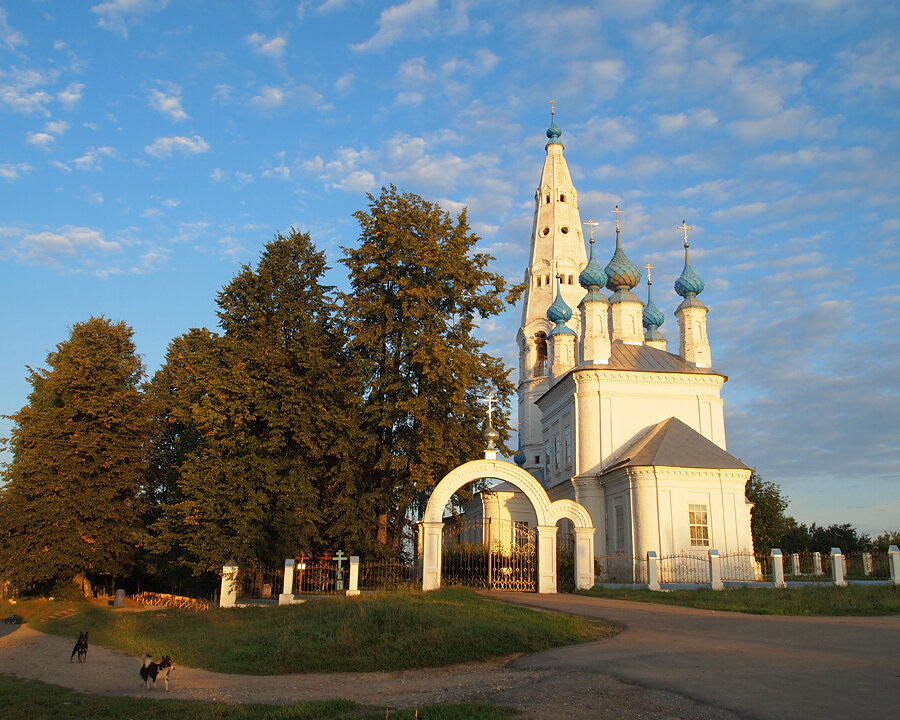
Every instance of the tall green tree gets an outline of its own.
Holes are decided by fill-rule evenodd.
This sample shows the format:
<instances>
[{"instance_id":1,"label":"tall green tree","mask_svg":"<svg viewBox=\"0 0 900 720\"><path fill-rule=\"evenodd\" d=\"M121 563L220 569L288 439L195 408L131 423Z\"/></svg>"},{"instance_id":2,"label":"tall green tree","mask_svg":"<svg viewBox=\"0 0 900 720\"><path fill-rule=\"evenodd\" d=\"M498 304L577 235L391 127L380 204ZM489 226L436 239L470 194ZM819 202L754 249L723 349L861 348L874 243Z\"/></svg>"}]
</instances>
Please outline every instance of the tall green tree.
<instances>
[{"instance_id":1,"label":"tall green tree","mask_svg":"<svg viewBox=\"0 0 900 720\"><path fill-rule=\"evenodd\" d=\"M158 421L157 451L153 466L153 496L162 500L157 527L162 549L173 548L196 571L214 569L230 559L246 564L274 565L299 553L326 550L337 537L345 541L341 548L362 545L367 533L365 517L351 505L358 494L354 469L357 456L367 452L366 443L356 431L359 384L344 357L343 338L335 325L332 289L321 282L326 269L324 253L317 251L307 234L293 231L266 244L256 268L246 266L217 296L222 335L196 329L172 342L163 368L154 376L152 393Z\"/></svg>"},{"instance_id":2,"label":"tall green tree","mask_svg":"<svg viewBox=\"0 0 900 720\"><path fill-rule=\"evenodd\" d=\"M746 484L745 493L748 500L754 504L751 513L751 531L755 554L768 554L772 547L781 547L782 540L796 525L794 518L784 515L788 505L788 499L782 495L780 487L774 483L764 480L754 471Z\"/></svg>"},{"instance_id":3,"label":"tall green tree","mask_svg":"<svg viewBox=\"0 0 900 720\"><path fill-rule=\"evenodd\" d=\"M47 356L48 369L29 369L30 392L28 405L9 417L15 424L11 440L13 460L3 471L5 485L0 493L0 567L14 584L24 589L49 581L68 581L80 574L120 575L130 568L143 535L140 494L150 433L147 411L139 386L144 370L132 340L133 332L125 323L94 317L73 327L69 337Z\"/></svg>"},{"instance_id":4,"label":"tall green tree","mask_svg":"<svg viewBox=\"0 0 900 720\"><path fill-rule=\"evenodd\" d=\"M437 205L391 186L375 197L368 194L369 210L354 213L361 229L358 247L344 249L352 290L340 297L353 362L358 364L365 382L366 420L376 450L363 474L370 482L377 515L377 541L384 547L396 548L411 503L427 495L444 474L459 463L476 458L484 448L480 436L485 410L477 396L492 390L503 405L514 390L503 362L483 352L485 342L475 335L478 322L499 314L515 296L507 293L504 277L488 269L493 257L475 250L478 237L470 231L464 210L455 221ZM506 434L506 415L501 411L495 415L498 430Z\"/></svg>"}]
</instances>

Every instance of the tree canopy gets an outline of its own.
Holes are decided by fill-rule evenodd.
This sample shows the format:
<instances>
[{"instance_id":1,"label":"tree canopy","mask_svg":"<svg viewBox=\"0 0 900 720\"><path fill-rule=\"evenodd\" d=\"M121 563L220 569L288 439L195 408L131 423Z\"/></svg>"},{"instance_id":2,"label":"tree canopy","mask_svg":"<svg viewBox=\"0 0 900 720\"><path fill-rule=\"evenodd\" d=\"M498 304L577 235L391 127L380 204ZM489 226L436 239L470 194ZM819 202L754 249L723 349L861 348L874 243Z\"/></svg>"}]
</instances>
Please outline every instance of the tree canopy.
<instances>
[{"instance_id":1,"label":"tree canopy","mask_svg":"<svg viewBox=\"0 0 900 720\"><path fill-rule=\"evenodd\" d=\"M30 392L28 405L10 417L15 424L11 440L13 460L2 473L6 484L0 492L0 565L15 585L25 588L49 581L70 580L79 574L122 574L130 568L143 535L140 494L150 436L147 409L139 387L144 371L132 340L133 331L124 323L94 317L73 326L69 337L47 356L48 369L29 369Z\"/></svg>"},{"instance_id":2,"label":"tree canopy","mask_svg":"<svg viewBox=\"0 0 900 720\"><path fill-rule=\"evenodd\" d=\"M343 263L349 271L351 291L341 295L342 311L352 362L358 365L365 386L365 424L376 448L361 470L375 498L378 523L377 541L386 547L396 547L411 505L424 498L449 469L477 456L482 447L480 435L485 409L478 401L479 394L493 392L503 405L514 390L503 362L484 352L485 341L476 336L477 323L500 313L511 299L502 276L488 269L492 256L474 251L478 237L470 230L464 210L454 221L439 206L389 186L376 197L368 194L369 208L354 215L360 225L359 245L344 249ZM506 415L501 411L496 415L498 428L506 436Z\"/></svg>"}]
</instances>

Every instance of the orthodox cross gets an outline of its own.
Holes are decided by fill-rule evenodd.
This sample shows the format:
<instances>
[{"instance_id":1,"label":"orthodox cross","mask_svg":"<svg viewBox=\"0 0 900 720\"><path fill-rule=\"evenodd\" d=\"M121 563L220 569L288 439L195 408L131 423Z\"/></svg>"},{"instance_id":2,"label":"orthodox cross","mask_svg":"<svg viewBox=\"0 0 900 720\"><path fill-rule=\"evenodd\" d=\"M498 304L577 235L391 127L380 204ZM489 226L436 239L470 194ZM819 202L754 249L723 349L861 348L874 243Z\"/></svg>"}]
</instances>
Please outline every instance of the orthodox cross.
<instances>
[{"instance_id":1,"label":"orthodox cross","mask_svg":"<svg viewBox=\"0 0 900 720\"><path fill-rule=\"evenodd\" d=\"M652 283L651 274L651 270L656 268L648 263L647 265L641 266L647 270L648 286L653 284Z\"/></svg>"},{"instance_id":2,"label":"orthodox cross","mask_svg":"<svg viewBox=\"0 0 900 720\"><path fill-rule=\"evenodd\" d=\"M682 225L677 228L682 229L684 233L684 247L687 248L689 247L687 230L693 230L693 227L687 226L685 220L683 220Z\"/></svg>"},{"instance_id":3,"label":"orthodox cross","mask_svg":"<svg viewBox=\"0 0 900 720\"><path fill-rule=\"evenodd\" d=\"M589 221L582 223L589 226L590 238L590 243L593 244L594 242L593 234L594 230L594 226L601 224L594 221L593 218L589 218Z\"/></svg>"},{"instance_id":4,"label":"orthodox cross","mask_svg":"<svg viewBox=\"0 0 900 720\"><path fill-rule=\"evenodd\" d=\"M343 561L347 560L347 556L344 555L342 550L340 550L334 554L333 559L337 562L338 568L338 572L340 573L342 569L342 565Z\"/></svg>"},{"instance_id":5,"label":"orthodox cross","mask_svg":"<svg viewBox=\"0 0 900 720\"><path fill-rule=\"evenodd\" d=\"M487 395L489 396L478 400L482 403L487 404L488 408L488 421L489 425L492 425L492 404L498 399L491 394Z\"/></svg>"},{"instance_id":6,"label":"orthodox cross","mask_svg":"<svg viewBox=\"0 0 900 720\"><path fill-rule=\"evenodd\" d=\"M558 102L553 99L552 98L549 102L551 105L551 116L555 116L555 104Z\"/></svg>"},{"instance_id":7,"label":"orthodox cross","mask_svg":"<svg viewBox=\"0 0 900 720\"><path fill-rule=\"evenodd\" d=\"M619 210L618 205L616 205L614 210L609 212L617 214L616 215L616 225L617 233L619 230L619 215L624 213L624 211Z\"/></svg>"}]
</instances>

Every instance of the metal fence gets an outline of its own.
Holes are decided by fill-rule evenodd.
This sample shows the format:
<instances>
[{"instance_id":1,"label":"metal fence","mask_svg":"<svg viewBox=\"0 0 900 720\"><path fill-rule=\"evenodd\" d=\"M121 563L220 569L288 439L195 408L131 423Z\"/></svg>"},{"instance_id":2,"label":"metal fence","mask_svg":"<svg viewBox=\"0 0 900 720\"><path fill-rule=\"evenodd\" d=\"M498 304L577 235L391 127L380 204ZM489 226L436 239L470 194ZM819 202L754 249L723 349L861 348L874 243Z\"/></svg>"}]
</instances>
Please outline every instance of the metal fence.
<instances>
[{"instance_id":1,"label":"metal fence","mask_svg":"<svg viewBox=\"0 0 900 720\"><path fill-rule=\"evenodd\" d=\"M283 568L250 567L252 568L239 568L237 576L237 594L239 599L256 600L268 600L277 599L283 585Z\"/></svg>"},{"instance_id":2,"label":"metal fence","mask_svg":"<svg viewBox=\"0 0 900 720\"><path fill-rule=\"evenodd\" d=\"M664 556L659 559L659 580L661 584L706 584L710 583L708 556L683 552Z\"/></svg>"},{"instance_id":3,"label":"metal fence","mask_svg":"<svg viewBox=\"0 0 900 720\"><path fill-rule=\"evenodd\" d=\"M642 584L647 584L647 559L622 553L615 554L595 557L595 582L601 583Z\"/></svg>"},{"instance_id":4,"label":"metal fence","mask_svg":"<svg viewBox=\"0 0 900 720\"><path fill-rule=\"evenodd\" d=\"M726 581L760 581L767 577L771 576L771 558L758 558L751 552L745 552L731 553L720 556L721 580Z\"/></svg>"},{"instance_id":5,"label":"metal fence","mask_svg":"<svg viewBox=\"0 0 900 720\"><path fill-rule=\"evenodd\" d=\"M359 569L358 587L362 591L395 590L406 587L414 587L419 581L417 564L410 564L385 562L381 563L364 563L360 562Z\"/></svg>"},{"instance_id":6,"label":"metal fence","mask_svg":"<svg viewBox=\"0 0 900 720\"><path fill-rule=\"evenodd\" d=\"M832 576L831 565L831 558L829 554L822 553L804 552L806 553L786 554L782 557L785 580L797 582L821 582L826 581Z\"/></svg>"},{"instance_id":7,"label":"metal fence","mask_svg":"<svg viewBox=\"0 0 900 720\"><path fill-rule=\"evenodd\" d=\"M890 557L887 552L859 552L857 553L850 553L845 556L846 579L851 580L872 580L885 581L891 579L890 566Z\"/></svg>"}]
</instances>

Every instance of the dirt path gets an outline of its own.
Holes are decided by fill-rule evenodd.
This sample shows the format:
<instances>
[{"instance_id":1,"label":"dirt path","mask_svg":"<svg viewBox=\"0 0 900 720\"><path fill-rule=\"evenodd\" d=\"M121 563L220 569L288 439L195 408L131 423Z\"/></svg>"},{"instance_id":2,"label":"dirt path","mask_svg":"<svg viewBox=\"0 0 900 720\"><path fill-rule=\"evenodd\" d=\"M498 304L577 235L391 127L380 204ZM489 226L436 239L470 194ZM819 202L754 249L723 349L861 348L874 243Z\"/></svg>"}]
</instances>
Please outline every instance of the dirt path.
<instances>
[{"instance_id":1,"label":"dirt path","mask_svg":"<svg viewBox=\"0 0 900 720\"><path fill-rule=\"evenodd\" d=\"M415 707L437 703L476 700L515 706L521 710L524 718L536 720L573 716L581 720L657 718L676 720L733 720L738 716L694 702L675 693L638 687L595 672L513 668L502 661L463 664L443 668L394 672L260 676L228 675L177 665L171 676L169 694L161 686L149 692L140 687L139 659L92 644L86 664L69 663L74 640L41 633L26 626L20 626L0 638L0 668L13 669L18 677L40 680L94 695L147 696L162 699L194 699L236 703L251 702L285 704L302 700L341 698L379 707Z\"/></svg>"}]
</instances>

